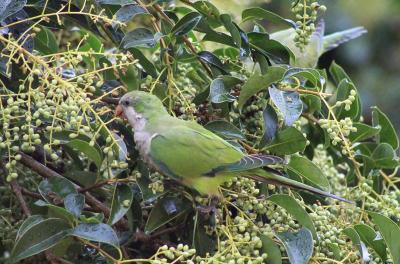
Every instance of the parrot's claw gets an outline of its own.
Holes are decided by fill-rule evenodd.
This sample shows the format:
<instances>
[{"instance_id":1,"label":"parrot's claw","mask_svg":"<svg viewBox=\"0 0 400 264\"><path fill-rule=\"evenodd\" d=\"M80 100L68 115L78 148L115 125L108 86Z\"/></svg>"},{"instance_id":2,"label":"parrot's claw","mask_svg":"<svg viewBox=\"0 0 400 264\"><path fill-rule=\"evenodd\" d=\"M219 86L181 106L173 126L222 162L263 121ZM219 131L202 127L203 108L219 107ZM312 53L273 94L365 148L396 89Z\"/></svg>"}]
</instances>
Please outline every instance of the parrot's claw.
<instances>
[{"instance_id":1,"label":"parrot's claw","mask_svg":"<svg viewBox=\"0 0 400 264\"><path fill-rule=\"evenodd\" d=\"M196 208L197 210L200 214L204 220L208 220L209 218L215 214L216 210L216 209L215 205L198 205Z\"/></svg>"}]
</instances>

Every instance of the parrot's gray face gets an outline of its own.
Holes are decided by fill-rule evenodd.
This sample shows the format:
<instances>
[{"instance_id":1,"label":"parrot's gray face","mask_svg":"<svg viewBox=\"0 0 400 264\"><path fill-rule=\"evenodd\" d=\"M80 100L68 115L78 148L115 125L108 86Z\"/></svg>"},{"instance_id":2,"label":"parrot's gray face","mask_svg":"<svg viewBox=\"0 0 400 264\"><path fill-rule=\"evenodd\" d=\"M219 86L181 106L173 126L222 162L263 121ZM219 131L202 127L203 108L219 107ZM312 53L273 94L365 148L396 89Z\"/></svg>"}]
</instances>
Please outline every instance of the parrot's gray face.
<instances>
[{"instance_id":1,"label":"parrot's gray face","mask_svg":"<svg viewBox=\"0 0 400 264\"><path fill-rule=\"evenodd\" d=\"M146 121L142 114L139 113L135 111L134 107L132 105L132 98L128 95L130 94L127 94L121 98L117 107L115 111L115 115L123 118L127 120L131 126L135 131L140 131L144 128Z\"/></svg>"}]
</instances>

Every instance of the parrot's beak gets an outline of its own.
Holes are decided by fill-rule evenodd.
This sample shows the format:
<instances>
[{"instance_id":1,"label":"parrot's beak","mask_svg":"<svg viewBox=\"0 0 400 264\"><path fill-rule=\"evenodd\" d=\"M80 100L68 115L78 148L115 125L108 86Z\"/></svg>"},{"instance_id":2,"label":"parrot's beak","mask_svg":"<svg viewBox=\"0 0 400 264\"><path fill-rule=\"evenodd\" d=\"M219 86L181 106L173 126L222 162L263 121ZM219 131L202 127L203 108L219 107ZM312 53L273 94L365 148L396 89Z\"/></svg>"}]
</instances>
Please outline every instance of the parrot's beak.
<instances>
[{"instance_id":1,"label":"parrot's beak","mask_svg":"<svg viewBox=\"0 0 400 264\"><path fill-rule=\"evenodd\" d=\"M118 117L124 118L124 116L123 109L121 105L117 105L117 106L115 110L115 116Z\"/></svg>"}]
</instances>

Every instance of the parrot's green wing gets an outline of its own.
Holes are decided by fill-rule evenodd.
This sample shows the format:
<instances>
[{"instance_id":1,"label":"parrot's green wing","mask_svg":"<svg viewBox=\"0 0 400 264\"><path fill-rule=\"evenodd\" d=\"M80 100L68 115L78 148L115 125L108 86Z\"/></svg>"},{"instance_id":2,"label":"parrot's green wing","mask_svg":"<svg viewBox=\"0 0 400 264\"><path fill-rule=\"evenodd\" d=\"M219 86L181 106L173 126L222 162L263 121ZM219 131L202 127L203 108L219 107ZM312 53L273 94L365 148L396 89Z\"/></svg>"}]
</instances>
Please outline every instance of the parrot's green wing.
<instances>
[{"instance_id":1,"label":"parrot's green wing","mask_svg":"<svg viewBox=\"0 0 400 264\"><path fill-rule=\"evenodd\" d=\"M199 177L204 176L215 168L224 165L235 163L241 160L244 154L227 142L218 136L200 126L193 128L186 124L169 127L167 131L157 134L151 141L149 153L152 160L161 172L169 176L182 178L189 177Z\"/></svg>"},{"instance_id":2,"label":"parrot's green wing","mask_svg":"<svg viewBox=\"0 0 400 264\"><path fill-rule=\"evenodd\" d=\"M350 29L338 32L325 36L324 35L323 42L323 49L322 53L324 53L337 47L342 44L347 42L360 36L367 32L365 28L363 27L356 27Z\"/></svg>"}]
</instances>

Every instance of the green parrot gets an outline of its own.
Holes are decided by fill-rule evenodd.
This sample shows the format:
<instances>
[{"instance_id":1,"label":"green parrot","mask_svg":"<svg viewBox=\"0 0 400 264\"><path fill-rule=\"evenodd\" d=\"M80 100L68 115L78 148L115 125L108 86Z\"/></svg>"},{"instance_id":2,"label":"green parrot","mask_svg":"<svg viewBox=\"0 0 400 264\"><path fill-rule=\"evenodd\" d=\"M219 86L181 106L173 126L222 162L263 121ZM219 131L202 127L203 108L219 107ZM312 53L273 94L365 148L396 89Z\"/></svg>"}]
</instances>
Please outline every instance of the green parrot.
<instances>
[{"instance_id":1,"label":"green parrot","mask_svg":"<svg viewBox=\"0 0 400 264\"><path fill-rule=\"evenodd\" d=\"M195 122L183 120L170 116L160 100L154 95L141 91L133 91L126 94L121 98L114 114L125 118L133 129L136 146L142 158L149 166L168 177L176 180L190 188L197 190L200 194L218 197L220 185L234 177L247 177L259 181L306 191L348 202L347 200L318 189L282 176L276 171L263 167L284 162L282 158L270 155L247 155L225 140Z\"/></svg>"},{"instance_id":2,"label":"green parrot","mask_svg":"<svg viewBox=\"0 0 400 264\"><path fill-rule=\"evenodd\" d=\"M364 27L356 27L324 36L325 28L324 20L321 19L318 23L315 31L311 36L308 44L303 51L295 45L294 38L296 35L296 31L292 28L280 31L270 34L270 38L277 41L286 46L295 54L295 60L290 62L290 66L305 68L312 68L316 67L319 57L326 52L335 48L342 44L358 37L367 32Z\"/></svg>"}]
</instances>

